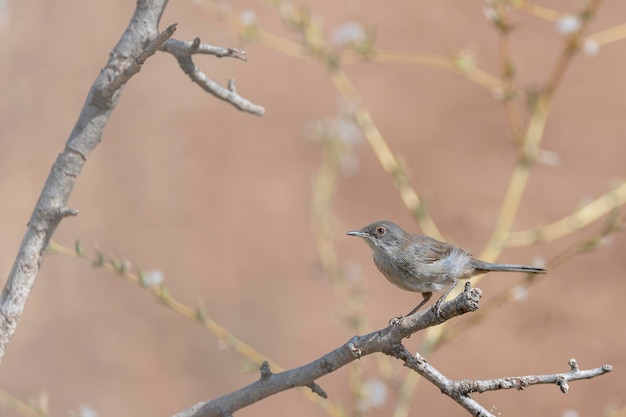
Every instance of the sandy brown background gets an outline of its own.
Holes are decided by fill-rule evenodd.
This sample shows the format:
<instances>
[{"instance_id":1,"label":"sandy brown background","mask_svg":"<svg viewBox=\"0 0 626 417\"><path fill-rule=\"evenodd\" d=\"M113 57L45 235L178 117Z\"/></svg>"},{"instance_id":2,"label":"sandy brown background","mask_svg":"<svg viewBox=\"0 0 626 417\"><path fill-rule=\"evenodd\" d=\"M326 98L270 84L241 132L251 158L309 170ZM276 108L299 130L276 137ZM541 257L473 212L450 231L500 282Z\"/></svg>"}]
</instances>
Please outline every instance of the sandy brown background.
<instances>
[{"instance_id":1,"label":"sandy brown background","mask_svg":"<svg viewBox=\"0 0 626 417\"><path fill-rule=\"evenodd\" d=\"M158 53L128 85L99 146L86 165L69 202L81 215L63 221L54 239L70 246L76 238L165 273L171 292L191 306L202 298L211 317L285 367L300 366L341 345L354 334L336 318L344 303L319 271L309 217L311 181L320 163L320 147L304 138L306 123L337 114L338 96L321 64L292 58L258 44L248 45L249 62L204 57L196 61L216 82L236 78L239 93L268 109L263 118L246 115L202 92L182 74L172 56ZM168 416L197 402L225 394L258 378L240 371L243 359L231 350L221 350L214 336L157 304L146 292L74 258L47 257L0 370L0 387L23 399L47 393L52 414L60 417L86 403L102 416ZM431 362L451 378L479 378L566 371L568 358L575 357L583 368L614 364L615 372L595 380L573 383L566 397L554 385L480 395L481 403L504 416L559 416L571 409L583 416L597 416L626 402L624 307L626 258L624 233L617 233L609 246L572 260L533 287L526 302L511 304L431 357ZM91 84L130 18L135 1L37 1L4 3L0 48L0 276L6 280L30 214L54 159L62 149ZM490 235L517 154L508 139L503 108L487 91L462 78L429 67L354 63L346 68L393 150L405 159L414 188L427 199L436 222L449 239L478 253ZM626 42L604 47L596 57L577 56L558 93L542 146L561 155L558 167L539 166L534 170L515 226L516 230L555 221L625 178ZM389 49L449 54L461 48L471 48L483 69L498 73L498 47L494 30L482 16L482 1L368 1L316 1L313 10L324 17L328 32L345 21L357 21L377 29L377 45ZM410 309L420 297L391 287L375 270L366 245L341 234L378 218L392 219L413 231L419 231L366 143L358 147L359 171L340 182L334 207L343 232L337 235L340 262L360 264L369 320L377 327L385 326L389 318ZM519 14L512 44L524 86L543 83L563 42L552 24ZM238 47L236 34L192 1L175 1L167 9L162 23L178 22L177 38ZM236 413L241 416L290 415L325 416L321 410L292 390ZM466 416L465 411L425 383L414 397L412 415ZM535 257L549 258L570 243L599 229L597 224L562 242L504 252L501 261L530 262ZM263 27L288 35L272 8L258 2L231 2L236 11L253 9ZM626 2L606 1L591 30L613 26L626 20ZM350 406L346 368L319 381L332 397ZM485 301L516 276L494 275L481 283ZM541 1L543 5L571 11L575 1ZM371 414L388 416L396 399ZM405 341L410 350L418 348L421 335Z\"/></svg>"}]
</instances>

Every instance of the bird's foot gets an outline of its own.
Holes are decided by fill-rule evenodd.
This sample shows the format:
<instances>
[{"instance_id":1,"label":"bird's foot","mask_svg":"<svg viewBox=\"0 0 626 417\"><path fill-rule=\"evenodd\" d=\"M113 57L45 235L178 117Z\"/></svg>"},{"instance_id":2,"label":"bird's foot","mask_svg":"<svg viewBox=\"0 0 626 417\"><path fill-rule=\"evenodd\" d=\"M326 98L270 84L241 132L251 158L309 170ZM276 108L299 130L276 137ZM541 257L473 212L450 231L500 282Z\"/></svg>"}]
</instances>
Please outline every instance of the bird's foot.
<instances>
[{"instance_id":1,"label":"bird's foot","mask_svg":"<svg viewBox=\"0 0 626 417\"><path fill-rule=\"evenodd\" d=\"M443 303L443 299L444 298L440 299L433 305L432 309L433 309L436 316L440 323L444 323L447 319L443 316L441 306Z\"/></svg>"}]
</instances>

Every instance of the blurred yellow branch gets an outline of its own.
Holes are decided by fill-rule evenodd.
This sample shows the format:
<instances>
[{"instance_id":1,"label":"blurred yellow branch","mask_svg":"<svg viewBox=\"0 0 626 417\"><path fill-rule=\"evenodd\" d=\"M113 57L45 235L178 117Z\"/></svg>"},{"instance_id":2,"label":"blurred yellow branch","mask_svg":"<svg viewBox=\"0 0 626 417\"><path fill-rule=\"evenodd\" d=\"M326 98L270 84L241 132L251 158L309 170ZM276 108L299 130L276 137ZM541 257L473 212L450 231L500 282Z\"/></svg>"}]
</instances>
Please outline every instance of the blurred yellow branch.
<instances>
[{"instance_id":1,"label":"blurred yellow branch","mask_svg":"<svg viewBox=\"0 0 626 417\"><path fill-rule=\"evenodd\" d=\"M288 56L295 58L312 58L307 52L305 47L300 44L281 37L261 28L258 28L258 40L268 46Z\"/></svg>"},{"instance_id":2,"label":"blurred yellow branch","mask_svg":"<svg viewBox=\"0 0 626 417\"><path fill-rule=\"evenodd\" d=\"M539 152L539 145L542 139L550 110L553 96L571 60L588 25L601 3L601 0L594 0L589 3L585 12L586 18L581 20L580 28L569 37L560 55L542 92L535 105L524 136L523 154L517 164L508 187L492 237L481 254L481 258L490 261L495 260L502 250L508 237L518 210L521 199L530 174L530 169Z\"/></svg>"},{"instance_id":3,"label":"blurred yellow branch","mask_svg":"<svg viewBox=\"0 0 626 417\"><path fill-rule=\"evenodd\" d=\"M509 36L513 27L510 21L510 8L508 3L499 2L495 3L494 12L497 14L494 20L494 24L498 32L500 57L501 95L510 129L512 138L515 142L519 143L523 142L524 124L519 105L519 94L515 86L514 82L516 75L516 70L514 61L512 55Z\"/></svg>"},{"instance_id":4,"label":"blurred yellow branch","mask_svg":"<svg viewBox=\"0 0 626 417\"><path fill-rule=\"evenodd\" d=\"M18 414L25 417L45 417L50 416L46 409L39 405L33 403L29 404L22 401L7 392L3 390L0 390L0 405L6 408L14 411Z\"/></svg>"},{"instance_id":5,"label":"blurred yellow branch","mask_svg":"<svg viewBox=\"0 0 626 417\"><path fill-rule=\"evenodd\" d=\"M519 162L514 171L507 189L504 200L497 223L491 238L485 249L481 253L479 257L490 262L494 261L500 253L504 245L507 236L516 216L523 193L529 177L530 171L528 165Z\"/></svg>"},{"instance_id":6,"label":"blurred yellow branch","mask_svg":"<svg viewBox=\"0 0 626 417\"><path fill-rule=\"evenodd\" d=\"M588 36L587 38L596 42L599 46L603 46L612 43L620 41L626 39L626 23L609 28L599 31Z\"/></svg>"},{"instance_id":7,"label":"blurred yellow branch","mask_svg":"<svg viewBox=\"0 0 626 417\"><path fill-rule=\"evenodd\" d=\"M329 69L333 83L339 92L354 108L354 117L384 169L388 173L392 176L393 183L400 193L401 199L417 220L424 233L441 239L441 234L414 189L410 186L407 173L393 154L382 135L376 126L352 83L343 71L336 67L335 53L326 43L321 33L319 25L312 21L310 14L301 8L295 7L287 2L282 2L279 8L279 13L287 25L300 33L303 39L301 44L290 41L267 31L254 24L249 26L253 29L254 39L289 56L297 58L314 58L326 65ZM499 86L499 80L479 70L475 70L475 81ZM431 57L420 62L446 66L452 72L454 65L454 61L450 59L443 60ZM224 16L233 26L241 28L241 23L235 19L232 13L228 13ZM202 7L215 8L214 4L203 2ZM403 55L401 54L383 53L386 57ZM455 72L463 74L458 68Z\"/></svg>"},{"instance_id":8,"label":"blurred yellow branch","mask_svg":"<svg viewBox=\"0 0 626 417\"><path fill-rule=\"evenodd\" d=\"M556 21L563 16L563 13L553 9L538 5L528 1L520 0L522 1L514 1L513 5L518 9L534 16L548 21Z\"/></svg>"},{"instance_id":9,"label":"blurred yellow branch","mask_svg":"<svg viewBox=\"0 0 626 417\"><path fill-rule=\"evenodd\" d=\"M198 310L187 306L170 295L164 296L162 286L155 285L147 288L157 299L178 314L188 319L199 322L219 339L225 343L243 356L260 366L268 358L240 340L213 320L207 317L199 318ZM49 247L50 252L83 259L93 264L99 263L98 258L94 257L81 256L72 248L65 246L51 240ZM115 273L120 275L128 281L136 285L142 285L139 275L130 271L126 271L122 274L114 267L113 263L104 261L101 268L109 272ZM282 369L277 363L267 360L270 364L271 368Z\"/></svg>"},{"instance_id":10,"label":"blurred yellow branch","mask_svg":"<svg viewBox=\"0 0 626 417\"><path fill-rule=\"evenodd\" d=\"M145 288L151 292L158 301L183 317L199 323L215 335L218 339L249 360L260 366L264 361L268 362L273 372L283 372L284 368L235 336L206 315L203 307L193 308L188 306L171 296L165 285L153 285ZM69 248L51 240L48 247L49 252L79 258L107 271L121 276L129 282L137 285L144 286L139 274L128 271L125 266L125 261L121 261L109 256L110 260L106 260L99 252L97 257L90 257L84 254L77 243L77 248ZM338 405L327 399L323 399L308 388L302 387L298 390L307 398L316 404L333 417L345 417L345 413Z\"/></svg>"},{"instance_id":11,"label":"blurred yellow branch","mask_svg":"<svg viewBox=\"0 0 626 417\"><path fill-rule=\"evenodd\" d=\"M615 405L610 405L602 417L626 417L626 406L622 405L619 406Z\"/></svg>"},{"instance_id":12,"label":"blurred yellow branch","mask_svg":"<svg viewBox=\"0 0 626 417\"><path fill-rule=\"evenodd\" d=\"M590 224L619 206L626 204L626 181L614 189L604 194L573 213L555 222L538 228L514 232L508 235L505 246L512 247L528 246L534 244L553 241L565 236Z\"/></svg>"},{"instance_id":13,"label":"blurred yellow branch","mask_svg":"<svg viewBox=\"0 0 626 417\"><path fill-rule=\"evenodd\" d=\"M432 219L427 213L418 195L409 184L408 177L404 169L394 155L376 126L353 85L344 72L339 69L331 72L331 80L340 93L353 107L353 113L356 121L385 171L391 175L394 185L400 193L402 201L415 217L424 233L432 236L441 239L441 234Z\"/></svg>"},{"instance_id":14,"label":"blurred yellow branch","mask_svg":"<svg viewBox=\"0 0 626 417\"><path fill-rule=\"evenodd\" d=\"M353 151L351 144L341 137L340 129L333 130L332 127L325 131L321 131L315 139L320 143L322 150L322 161L320 169L314 178L311 201L311 228L317 244L318 256L323 271L331 280L335 292L345 296L347 305L346 322L347 326L358 334L365 334L372 331L372 327L368 320L361 290L354 281L349 279L340 264L335 243L338 235L337 226L332 210L332 202L341 170L342 160ZM387 381L391 381L393 377L393 369L390 357L383 355L375 355L374 359L381 376ZM359 395L363 392L362 379L356 377L361 371L360 366L351 366L350 371L350 385L353 395Z\"/></svg>"},{"instance_id":15,"label":"blurred yellow branch","mask_svg":"<svg viewBox=\"0 0 626 417\"><path fill-rule=\"evenodd\" d=\"M523 282L512 284L507 288L493 297L486 303L461 326L454 324L448 326L444 336L446 342L451 340L482 322L487 317L497 309L511 301L521 299L531 286L542 279L540 276L529 274ZM620 218L619 213L614 211L609 217L600 231L590 237L586 237L571 245L564 249L549 260L546 264L549 270L552 271L569 259L579 254L593 250L606 243L606 237L619 230L623 227L623 220Z\"/></svg>"},{"instance_id":16,"label":"blurred yellow branch","mask_svg":"<svg viewBox=\"0 0 626 417\"><path fill-rule=\"evenodd\" d=\"M521 150L519 159L512 173L492 236L479 258L493 262L507 245L528 236L511 232L530 175L530 171L539 154L554 95L572 58L581 46L584 33L602 0L590 0L578 16L580 23L579 29L567 36L563 50L555 62L549 77L533 104L528 122L525 126L518 107L508 101L516 96L513 81L514 71L507 31L508 20L500 27L501 79L477 67L470 57L461 53L455 57L400 51L394 51L372 48L368 58L375 62L396 64L401 63L428 66L461 75L491 91L502 93L513 136L521 141ZM383 168L390 175L403 201L419 222L423 233L442 239L441 235L415 190L409 185L407 172L391 150L375 123L351 81L341 68L341 62L353 62L354 55L339 56L337 52L326 46L321 28L310 22L310 16L293 7L281 8L281 14L286 23L297 30L304 39L301 46L259 30L258 40L293 57L312 57L327 65L333 83L339 92L352 107L354 117ZM411 395L419 379L416 373L409 373L400 388L397 406L393 417L405 417L408 413ZM515 0L510 4L519 10L548 21L556 21L565 15L561 12L522 0ZM426 358L447 339L446 325L429 328L420 347L421 355ZM626 25L621 25L595 34L589 37L600 44L613 42L626 37ZM583 209L569 217L575 217L577 221L590 222L609 207L604 200L604 204L598 203L588 213ZM545 228L544 233L551 237L564 233L562 221L571 229L571 220L564 219ZM450 296L459 294L458 288Z\"/></svg>"},{"instance_id":17,"label":"blurred yellow branch","mask_svg":"<svg viewBox=\"0 0 626 417\"><path fill-rule=\"evenodd\" d=\"M496 228L488 244L479 257L487 261L493 261L500 253L503 247L505 237L506 237L516 215L522 195L530 173L528 165L520 162L515 169L507 190ZM433 351L447 341L447 322L439 326L433 327L428 329L419 349L420 353L424 358L428 358ZM409 373L403 382L402 391L408 390L417 385L418 376L414 373ZM393 417L408 417L408 407L402 407L395 410ZM463 285L458 285L452 292L450 297L454 297L462 291ZM482 276L478 276L471 280L473 283L479 281Z\"/></svg>"},{"instance_id":18,"label":"blurred yellow branch","mask_svg":"<svg viewBox=\"0 0 626 417\"><path fill-rule=\"evenodd\" d=\"M395 51L375 48L372 55L369 59L374 62L396 64L409 64L422 65L444 70L462 76L491 91L494 91L500 88L501 82L499 78L479 68L464 58L462 54L455 57L450 57L442 55L404 51ZM347 58L354 58L350 54ZM347 59L348 63L353 59Z\"/></svg>"},{"instance_id":19,"label":"blurred yellow branch","mask_svg":"<svg viewBox=\"0 0 626 417\"><path fill-rule=\"evenodd\" d=\"M539 152L539 145L542 139L550 111L552 99L557 87L562 79L563 75L578 47L584 32L601 3L601 0L592 0L581 15L581 27L569 37L563 49L554 66L546 84L535 104L523 138L522 149L522 154L513 171L494 230L490 239L478 258L493 262L500 254L504 248L516 216L527 183L530 175L530 170ZM428 347L434 349L442 344L446 339L446 324L432 328L429 328L423 341L420 351ZM451 292L450 297L454 297L460 293L462 286L458 286ZM481 276L472 279L473 283L479 281ZM423 357L429 357L422 352ZM404 417L399 414L394 417Z\"/></svg>"}]
</instances>

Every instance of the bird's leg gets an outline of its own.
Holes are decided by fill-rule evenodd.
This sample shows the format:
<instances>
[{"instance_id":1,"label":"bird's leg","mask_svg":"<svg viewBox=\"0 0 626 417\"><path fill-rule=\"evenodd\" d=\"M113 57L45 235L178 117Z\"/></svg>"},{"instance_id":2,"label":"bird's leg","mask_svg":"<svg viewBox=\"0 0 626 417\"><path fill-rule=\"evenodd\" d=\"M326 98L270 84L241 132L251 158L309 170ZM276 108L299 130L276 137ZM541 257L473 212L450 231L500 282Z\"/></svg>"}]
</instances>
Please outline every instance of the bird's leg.
<instances>
[{"instance_id":1,"label":"bird's leg","mask_svg":"<svg viewBox=\"0 0 626 417\"><path fill-rule=\"evenodd\" d=\"M413 314L419 310L424 304L428 302L428 301L432 296L432 292L424 292L423 294L422 292L423 299L424 300L409 313L405 316L409 316Z\"/></svg>"},{"instance_id":2,"label":"bird's leg","mask_svg":"<svg viewBox=\"0 0 626 417\"><path fill-rule=\"evenodd\" d=\"M441 306L446 299L449 294L455 286L457 284L458 280L455 279L446 290L442 295L435 303L432 308L433 308L438 319L443 323L444 319L441 315Z\"/></svg>"},{"instance_id":3,"label":"bird's leg","mask_svg":"<svg viewBox=\"0 0 626 417\"><path fill-rule=\"evenodd\" d=\"M407 315L394 318L390 320L389 325L392 327L397 327L402 319L413 314L419 310L432 296L432 292L424 292L426 293L422 293L423 299L423 301L409 313ZM407 336L407 338L409 337L411 336Z\"/></svg>"}]
</instances>

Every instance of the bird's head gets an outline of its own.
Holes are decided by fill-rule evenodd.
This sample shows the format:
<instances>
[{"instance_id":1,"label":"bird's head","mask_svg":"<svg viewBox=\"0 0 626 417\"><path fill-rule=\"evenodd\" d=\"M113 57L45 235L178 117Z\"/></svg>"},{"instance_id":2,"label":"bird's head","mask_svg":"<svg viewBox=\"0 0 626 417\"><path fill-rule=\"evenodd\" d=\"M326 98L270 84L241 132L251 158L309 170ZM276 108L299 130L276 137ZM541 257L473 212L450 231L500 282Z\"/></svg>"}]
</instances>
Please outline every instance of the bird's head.
<instances>
[{"instance_id":1,"label":"bird's head","mask_svg":"<svg viewBox=\"0 0 626 417\"><path fill-rule=\"evenodd\" d=\"M404 230L394 223L389 221L378 221L367 225L360 229L347 232L347 235L360 237L364 239L367 243L374 251L381 250L388 254L393 253L395 249L402 248L408 239L408 235Z\"/></svg>"}]
</instances>

